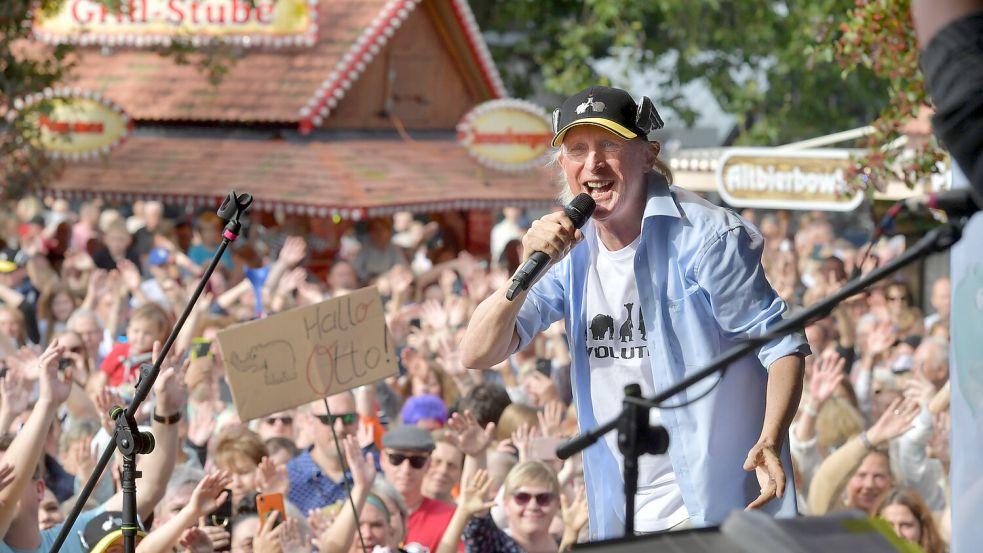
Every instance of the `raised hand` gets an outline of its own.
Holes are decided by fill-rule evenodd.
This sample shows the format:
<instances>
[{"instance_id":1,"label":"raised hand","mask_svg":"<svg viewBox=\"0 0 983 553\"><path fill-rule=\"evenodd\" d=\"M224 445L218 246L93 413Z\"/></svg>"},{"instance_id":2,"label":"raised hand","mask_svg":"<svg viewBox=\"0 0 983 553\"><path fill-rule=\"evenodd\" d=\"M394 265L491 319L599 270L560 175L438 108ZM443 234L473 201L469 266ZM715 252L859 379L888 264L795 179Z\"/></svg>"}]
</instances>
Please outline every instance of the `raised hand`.
<instances>
[{"instance_id":1,"label":"raised hand","mask_svg":"<svg viewBox=\"0 0 983 553\"><path fill-rule=\"evenodd\" d=\"M214 549L214 545L206 532L197 527L193 527L184 531L179 539L179 545L184 548L189 553L213 553Z\"/></svg>"},{"instance_id":2,"label":"raised hand","mask_svg":"<svg viewBox=\"0 0 983 553\"><path fill-rule=\"evenodd\" d=\"M457 508L470 517L487 510L494 506L496 502L487 500L491 481L488 472L484 469L478 469L461 490L458 500Z\"/></svg>"},{"instance_id":3,"label":"raised hand","mask_svg":"<svg viewBox=\"0 0 983 553\"><path fill-rule=\"evenodd\" d=\"M257 490L262 493L280 493L285 496L289 493L290 483L286 466L277 463L268 457L263 457L256 469L255 476L255 483Z\"/></svg>"},{"instance_id":4,"label":"raised hand","mask_svg":"<svg viewBox=\"0 0 983 553\"><path fill-rule=\"evenodd\" d=\"M226 528L206 525L203 520L199 523L199 528L206 536L213 545L215 551L227 551L230 546L231 536L229 532Z\"/></svg>"},{"instance_id":5,"label":"raised hand","mask_svg":"<svg viewBox=\"0 0 983 553\"><path fill-rule=\"evenodd\" d=\"M935 396L937 392L934 385L926 379L919 377L911 377L905 382L903 394L905 398L915 401L923 408L928 408L930 403Z\"/></svg>"},{"instance_id":6,"label":"raised hand","mask_svg":"<svg viewBox=\"0 0 983 553\"><path fill-rule=\"evenodd\" d=\"M372 483L377 471L371 453L365 453L364 456L355 436L347 436L342 443L344 454L355 485L363 487L371 487Z\"/></svg>"},{"instance_id":7,"label":"raised hand","mask_svg":"<svg viewBox=\"0 0 983 553\"><path fill-rule=\"evenodd\" d=\"M489 422L485 429L481 428L470 411L466 411L463 415L455 412L448 421L448 427L452 430L459 449L467 455L474 457L485 451L491 442L495 432L495 422Z\"/></svg>"},{"instance_id":8,"label":"raised hand","mask_svg":"<svg viewBox=\"0 0 983 553\"><path fill-rule=\"evenodd\" d=\"M254 537L253 544L253 549L254 553L284 553L284 548L282 540L286 521L280 520L281 513L278 511L272 511ZM277 525L280 522L285 523Z\"/></svg>"},{"instance_id":9,"label":"raised hand","mask_svg":"<svg viewBox=\"0 0 983 553\"><path fill-rule=\"evenodd\" d=\"M288 294L298 289L301 284L307 280L307 270L301 267L296 267L281 278L279 285L279 293Z\"/></svg>"},{"instance_id":10,"label":"raised hand","mask_svg":"<svg viewBox=\"0 0 983 553\"><path fill-rule=\"evenodd\" d=\"M109 435L113 435L115 431L115 422L110 416L110 410L115 406L125 407L121 398L117 391L108 388L104 388L93 398L96 405L102 426Z\"/></svg>"},{"instance_id":11,"label":"raised hand","mask_svg":"<svg viewBox=\"0 0 983 553\"><path fill-rule=\"evenodd\" d=\"M564 534L569 533L576 536L588 522L588 506L586 498L585 488L580 485L573 500L568 500L565 494L561 493L560 496L562 519L564 523Z\"/></svg>"},{"instance_id":12,"label":"raised hand","mask_svg":"<svg viewBox=\"0 0 983 553\"><path fill-rule=\"evenodd\" d=\"M564 404L558 400L548 402L544 407L543 410L537 413L540 427L543 436L550 437L560 437L562 432L562 425L565 408Z\"/></svg>"},{"instance_id":13,"label":"raised hand","mask_svg":"<svg viewBox=\"0 0 983 553\"><path fill-rule=\"evenodd\" d=\"M896 398L888 407L877 421L867 431L867 439L875 446L880 446L902 435L910 429L914 420L921 408L917 402L909 399Z\"/></svg>"},{"instance_id":14,"label":"raised hand","mask_svg":"<svg viewBox=\"0 0 983 553\"><path fill-rule=\"evenodd\" d=\"M58 370L59 361L66 349L57 338L51 342L38 361L39 401L46 401L58 406L68 398L73 384L72 375L72 367L68 367L62 372Z\"/></svg>"},{"instance_id":15,"label":"raised hand","mask_svg":"<svg viewBox=\"0 0 983 553\"><path fill-rule=\"evenodd\" d=\"M92 452L92 437L84 437L72 442L69 448L69 457L73 462L76 469L76 476L85 476L91 474L94 470L98 462L98 457Z\"/></svg>"},{"instance_id":16,"label":"raised hand","mask_svg":"<svg viewBox=\"0 0 983 553\"><path fill-rule=\"evenodd\" d=\"M117 262L117 269L122 279L124 285L127 289L132 291L138 289L142 281L139 269L129 259L124 259Z\"/></svg>"},{"instance_id":17,"label":"raised hand","mask_svg":"<svg viewBox=\"0 0 983 553\"><path fill-rule=\"evenodd\" d=\"M190 361L190 357L181 368L170 367L160 372L158 378L153 387L157 403L155 408L158 415L165 416L170 416L184 409L188 398L188 390L185 381L185 372ZM155 363L160 354L161 346L160 341L154 343L151 363Z\"/></svg>"},{"instance_id":18,"label":"raised hand","mask_svg":"<svg viewBox=\"0 0 983 553\"><path fill-rule=\"evenodd\" d=\"M297 236L291 236L286 238L283 246L280 251L278 259L289 267L293 267L303 260L307 253L307 242L303 237Z\"/></svg>"},{"instance_id":19,"label":"raised hand","mask_svg":"<svg viewBox=\"0 0 983 553\"><path fill-rule=\"evenodd\" d=\"M518 452L519 462L529 460L530 450L532 440L540 435L537 427L530 426L528 423L523 423L512 433L512 440Z\"/></svg>"},{"instance_id":20,"label":"raised hand","mask_svg":"<svg viewBox=\"0 0 983 553\"><path fill-rule=\"evenodd\" d=\"M884 322L875 326L867 338L866 353L873 356L882 354L888 350L895 342L897 338L896 334L890 322Z\"/></svg>"},{"instance_id":21,"label":"raised hand","mask_svg":"<svg viewBox=\"0 0 983 553\"><path fill-rule=\"evenodd\" d=\"M307 518L308 525L311 529L312 543L319 551L320 548L320 537L330 529L337 515L338 511L333 509L328 510L324 508L318 508L309 510Z\"/></svg>"},{"instance_id":22,"label":"raised hand","mask_svg":"<svg viewBox=\"0 0 983 553\"><path fill-rule=\"evenodd\" d=\"M439 301L433 300L426 300L421 307L421 319L430 329L437 330L443 329L447 327L448 319L448 314L443 305Z\"/></svg>"},{"instance_id":23,"label":"raised hand","mask_svg":"<svg viewBox=\"0 0 983 553\"><path fill-rule=\"evenodd\" d=\"M197 484L192 493L189 504L194 510L198 517L214 512L227 498L228 492L224 491L228 486L231 481L231 476L226 471L219 471L207 475Z\"/></svg>"},{"instance_id":24,"label":"raised hand","mask_svg":"<svg viewBox=\"0 0 983 553\"><path fill-rule=\"evenodd\" d=\"M14 480L14 467L10 463L6 463L0 464L0 490L2 490L9 486Z\"/></svg>"},{"instance_id":25,"label":"raised hand","mask_svg":"<svg viewBox=\"0 0 983 553\"><path fill-rule=\"evenodd\" d=\"M845 377L845 359L834 351L822 354L818 365L813 373L809 383L809 396L814 402L817 408L826 402L834 393Z\"/></svg>"},{"instance_id":26,"label":"raised hand","mask_svg":"<svg viewBox=\"0 0 983 553\"><path fill-rule=\"evenodd\" d=\"M11 416L11 419L15 418L18 414L26 411L30 401L30 391L24 386L24 381L20 376L18 371L10 369L6 375L0 379L0 397L2 401L0 408ZM0 429L6 433L7 429Z\"/></svg>"}]
</instances>

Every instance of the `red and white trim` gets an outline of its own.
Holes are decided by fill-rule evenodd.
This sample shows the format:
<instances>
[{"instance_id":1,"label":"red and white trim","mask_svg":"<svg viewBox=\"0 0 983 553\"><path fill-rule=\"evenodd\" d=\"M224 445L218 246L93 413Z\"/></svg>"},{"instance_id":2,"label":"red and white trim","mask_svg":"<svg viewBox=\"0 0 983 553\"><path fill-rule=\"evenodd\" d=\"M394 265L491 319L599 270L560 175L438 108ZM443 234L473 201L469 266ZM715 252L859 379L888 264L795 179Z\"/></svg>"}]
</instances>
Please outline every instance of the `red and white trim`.
<instances>
[{"instance_id":1,"label":"red and white trim","mask_svg":"<svg viewBox=\"0 0 983 553\"><path fill-rule=\"evenodd\" d=\"M316 127L320 126L347 93L368 65L422 0L390 0L360 36L327 78L321 84L311 99L299 111L300 122L299 127L302 134L308 134ZM478 62L482 76L496 98L506 97L504 84L481 35L473 14L466 0L452 0L451 4L457 20L466 37L471 51Z\"/></svg>"},{"instance_id":2,"label":"red and white trim","mask_svg":"<svg viewBox=\"0 0 983 553\"><path fill-rule=\"evenodd\" d=\"M423 214L437 212L482 209L498 209L510 206L514 206L531 209L547 209L556 205L556 200L522 200L502 198L498 199L462 199L432 202L409 203L370 207L358 207L287 202L255 198L252 209L269 212L281 211L289 215L295 215L317 217L339 217L344 220L360 221L366 218L388 216L400 211L406 211ZM156 200L169 204L189 206L193 208L219 206L225 196L211 195L185 195L156 192L69 190L50 189L45 191L57 198L72 200L85 200L97 198L118 202L127 202Z\"/></svg>"},{"instance_id":3,"label":"red and white trim","mask_svg":"<svg viewBox=\"0 0 983 553\"><path fill-rule=\"evenodd\" d=\"M484 79L489 87L493 92L494 98L503 98L508 96L503 82L486 44L467 0L452 0L451 4L460 25L464 32L473 54L478 61Z\"/></svg>"},{"instance_id":4,"label":"red and white trim","mask_svg":"<svg viewBox=\"0 0 983 553\"><path fill-rule=\"evenodd\" d=\"M320 126L345 95L375 56L379 54L384 46L420 2L422 0L390 0L362 33L351 48L342 58L331 73L321 84L311 99L299 110L300 122L300 131L304 134L311 132L314 127Z\"/></svg>"}]
</instances>

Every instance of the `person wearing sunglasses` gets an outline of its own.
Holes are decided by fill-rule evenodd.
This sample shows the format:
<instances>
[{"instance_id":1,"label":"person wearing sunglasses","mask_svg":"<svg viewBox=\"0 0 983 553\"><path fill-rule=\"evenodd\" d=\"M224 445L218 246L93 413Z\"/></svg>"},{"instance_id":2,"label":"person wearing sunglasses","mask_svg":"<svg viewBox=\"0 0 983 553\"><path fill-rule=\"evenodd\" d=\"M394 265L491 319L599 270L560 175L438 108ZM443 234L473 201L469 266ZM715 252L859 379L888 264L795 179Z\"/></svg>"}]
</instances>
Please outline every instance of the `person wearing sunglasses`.
<instances>
[{"instance_id":1,"label":"person wearing sunglasses","mask_svg":"<svg viewBox=\"0 0 983 553\"><path fill-rule=\"evenodd\" d=\"M347 437L356 435L359 420L354 396L350 390L326 398L328 410L323 399L313 402L306 408L310 416L302 431L313 445L310 451L305 451L290 461L287 466L291 484L288 499L304 512L325 507L346 499L347 495L343 478L349 478L339 457L334 434L340 443Z\"/></svg>"},{"instance_id":2,"label":"person wearing sunglasses","mask_svg":"<svg viewBox=\"0 0 983 553\"><path fill-rule=\"evenodd\" d=\"M435 551L455 511L453 506L445 502L424 497L422 491L424 476L430 465L430 457L435 448L435 443L430 433L416 426L404 425L391 429L382 437L383 449L381 467L387 481L393 485L402 495L407 505L409 514L406 525L405 550L412 551L418 546L420 551Z\"/></svg>"},{"instance_id":3,"label":"person wearing sunglasses","mask_svg":"<svg viewBox=\"0 0 983 553\"><path fill-rule=\"evenodd\" d=\"M274 413L260 419L256 429L257 432L265 442L271 438L278 437L286 438L292 441L295 437L294 411L292 409Z\"/></svg>"},{"instance_id":4,"label":"person wearing sunglasses","mask_svg":"<svg viewBox=\"0 0 983 553\"><path fill-rule=\"evenodd\" d=\"M466 553L503 553L556 552L575 542L578 534L586 522L585 511L573 518L573 509L563 508L565 525L562 548L550 531L550 526L561 511L560 486L555 472L542 461L531 460L519 463L510 470L504 481L504 505L509 533L497 526L487 512L494 502L488 500L491 481L486 471L479 469L463 488L455 514L437 553L452 553L455 542L462 536ZM581 499L576 507L585 510L586 505Z\"/></svg>"}]
</instances>

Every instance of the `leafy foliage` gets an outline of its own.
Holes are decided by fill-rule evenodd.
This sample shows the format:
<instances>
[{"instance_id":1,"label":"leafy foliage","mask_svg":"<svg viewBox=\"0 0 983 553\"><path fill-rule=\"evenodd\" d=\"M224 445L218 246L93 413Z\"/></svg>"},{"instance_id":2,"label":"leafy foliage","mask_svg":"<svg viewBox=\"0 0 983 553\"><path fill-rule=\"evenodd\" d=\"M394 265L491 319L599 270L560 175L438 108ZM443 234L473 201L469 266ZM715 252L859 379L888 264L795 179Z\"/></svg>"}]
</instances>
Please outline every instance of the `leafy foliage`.
<instances>
[{"instance_id":1,"label":"leafy foliage","mask_svg":"<svg viewBox=\"0 0 983 553\"><path fill-rule=\"evenodd\" d=\"M930 104L918 62L918 49L910 12L910 0L874 1L858 0L840 27L841 37L825 51L835 57L847 75L853 74L857 67L865 67L889 83L889 103L872 124L876 131L863 140L869 151L855 161L851 173L852 183L860 189L869 185L882 190L890 180L897 179L912 187L936 174L946 157L934 136L905 140L905 126Z\"/></svg>"},{"instance_id":2,"label":"leafy foliage","mask_svg":"<svg viewBox=\"0 0 983 553\"><path fill-rule=\"evenodd\" d=\"M844 76L831 53L824 53L820 45L832 39L837 23L855 3L850 0L827 0L776 2L736 0L660 0L641 2L634 0L537 0L472 0L480 26L492 36L493 52L511 91L520 98L540 89L563 95L595 83L610 84L593 69L596 61L612 57L627 61L617 84L627 87L629 74L651 68L662 68L655 90L633 91L651 96L658 105L670 107L687 123L693 123L695 111L682 90L685 84L698 81L706 83L725 111L738 115L739 123L734 143L774 145L866 125L887 103L887 82L863 67Z\"/></svg>"}]
</instances>

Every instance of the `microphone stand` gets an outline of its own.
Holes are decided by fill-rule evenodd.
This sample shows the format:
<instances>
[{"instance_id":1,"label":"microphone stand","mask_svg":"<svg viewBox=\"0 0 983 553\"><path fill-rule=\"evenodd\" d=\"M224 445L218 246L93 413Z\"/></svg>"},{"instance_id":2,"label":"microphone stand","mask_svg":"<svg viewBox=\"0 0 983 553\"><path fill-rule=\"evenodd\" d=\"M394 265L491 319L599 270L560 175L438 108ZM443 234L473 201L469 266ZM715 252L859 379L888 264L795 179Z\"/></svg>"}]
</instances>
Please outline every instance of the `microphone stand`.
<instances>
[{"instance_id":1,"label":"microphone stand","mask_svg":"<svg viewBox=\"0 0 983 553\"><path fill-rule=\"evenodd\" d=\"M898 270L930 254L946 250L960 239L964 219L951 219L946 223L932 229L913 246L889 263L845 284L842 288L820 301L795 313L775 326L766 334L740 343L719 355L704 368L649 398L625 394L623 411L618 417L580 435L559 446L555 452L560 459L565 459L587 448L611 430L617 429L619 446L624 443L637 444L639 439L638 435L631 435L641 430L648 432L647 418L648 409L664 407L663 403L671 397L687 389L697 382L715 373L724 371L730 364L763 345L775 339L804 328L810 322L824 318L843 300L856 294ZM625 457L625 480L624 487L626 510L625 537L633 535L634 527L634 497L637 492L637 456L644 452L633 448L621 449ZM638 418L638 409L644 413L644 424ZM631 465L633 474L628 474Z\"/></svg>"},{"instance_id":2,"label":"microphone stand","mask_svg":"<svg viewBox=\"0 0 983 553\"><path fill-rule=\"evenodd\" d=\"M238 195L233 190L223 202L217 213L224 220L228 221L223 233L223 239L176 324L172 329L153 365L142 363L133 400L126 409L116 405L109 411L116 424L114 439L107 446L80 494L71 512L63 524L50 550L55 553L59 551L117 448L123 456L123 467L121 473L121 488L123 495L122 522L123 553L134 553L136 548L136 536L139 529L136 508L136 479L143 475L136 469L136 455L151 453L154 448L154 438L150 432L141 432L135 420L140 405L151 391L160 371L160 367L229 244L237 239L241 228L240 218L252 203L252 196L247 193Z\"/></svg>"}]
</instances>

